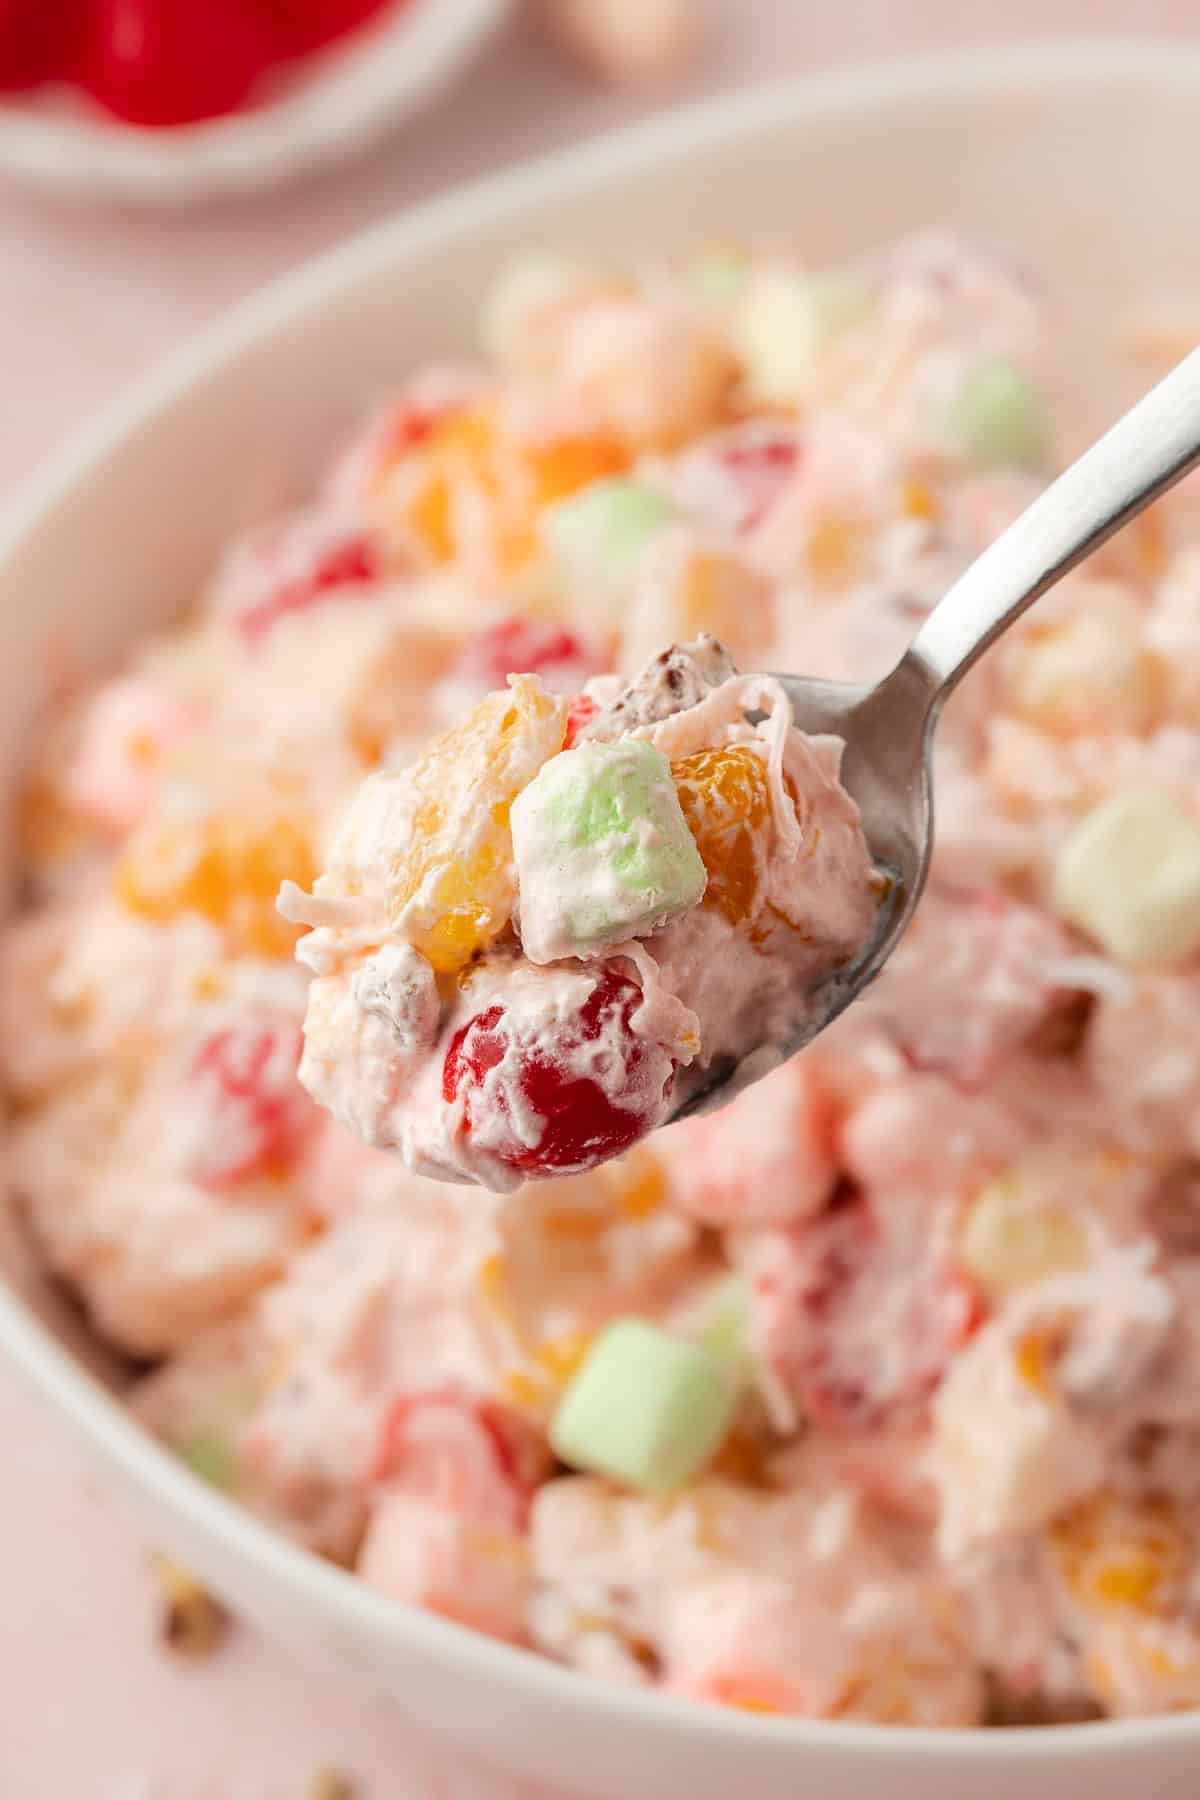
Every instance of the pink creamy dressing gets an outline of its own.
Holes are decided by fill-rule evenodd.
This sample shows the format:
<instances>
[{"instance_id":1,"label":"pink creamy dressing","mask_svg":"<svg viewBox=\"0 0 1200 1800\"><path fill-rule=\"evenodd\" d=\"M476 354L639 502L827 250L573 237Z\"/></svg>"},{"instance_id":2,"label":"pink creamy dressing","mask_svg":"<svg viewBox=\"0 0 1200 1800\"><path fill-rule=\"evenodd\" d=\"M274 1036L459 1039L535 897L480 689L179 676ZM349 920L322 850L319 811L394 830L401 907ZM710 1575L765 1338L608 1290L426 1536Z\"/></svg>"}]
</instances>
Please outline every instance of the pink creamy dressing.
<instances>
[{"instance_id":1,"label":"pink creamy dressing","mask_svg":"<svg viewBox=\"0 0 1200 1800\"><path fill-rule=\"evenodd\" d=\"M819 981L855 957L870 933L874 912L869 855L853 803L838 784L839 741L806 738L790 724L790 707L777 681L727 674L728 658L710 641L672 653L682 675L682 696L659 690L663 658L654 659L627 691L599 677L596 714L584 731L587 747L645 741L671 762L725 746L751 746L760 759L770 812L758 825L761 899L755 914L737 922L703 901L703 869L686 905L629 937L612 878L603 868L559 866L537 837L519 836L513 930L440 996L434 970L388 913L388 886L409 834L416 802L403 772L370 776L338 834L329 868L311 895L289 888L281 903L287 918L313 927L297 954L314 973L299 1077L315 1098L372 1144L397 1151L415 1172L508 1190L530 1175L576 1172L606 1154L604 1145L542 1168L538 1160L546 1122L521 1078L527 1058L554 1059L570 1082L594 1081L612 1107L634 1113L633 1136L650 1131L711 1071L752 1056L757 1069L779 1060ZM457 1043L475 1019L504 1010L509 1048L471 1100L446 1091ZM600 939L576 942L566 927L539 927L538 897L568 907L574 885L589 906L612 910L619 922ZM635 983L633 1012L605 1005L595 1033L572 1033L605 971L616 968ZM530 961L520 939L529 933L552 948ZM475 808L488 812L487 795L471 801L462 836L469 843ZM668 828L647 815L642 831L652 846ZM679 811L665 771L665 804ZM515 1140L522 1163L515 1167L505 1147Z\"/></svg>"},{"instance_id":2,"label":"pink creamy dressing","mask_svg":"<svg viewBox=\"0 0 1200 1800\"><path fill-rule=\"evenodd\" d=\"M1187 488L1064 585L963 685L940 732L936 866L914 928L877 986L810 1049L717 1113L636 1138L707 1061L770 1037L781 998L855 947L868 920L861 839L837 777L838 746L792 732L770 687L705 658L665 712L654 676L621 693L663 646L719 639L739 666L864 680L883 672L950 581L1038 489L1050 467L1044 306L1003 259L939 238L903 245L835 277L792 260L731 258L623 276L563 264L503 277L487 311L488 364L424 371L383 404L306 507L234 545L189 622L134 648L120 672L58 694L33 749L24 821L28 907L7 930L0 993L14 1173L33 1241L109 1343L138 1361L129 1404L193 1469L288 1534L379 1588L598 1676L758 1711L936 1725L1150 1713L1200 1705L1200 963L1184 937L1159 953L1119 838L1087 878L1063 873L1098 806L1150 790L1173 801L1169 867L1187 892L1200 804L1200 538ZM397 851L413 834L413 761L514 671L530 671L578 742L657 747L670 765L715 746L751 748L771 777L758 869L778 919L761 945L685 883L644 932L538 963L520 953L521 901L466 975L437 973L387 906ZM664 1494L556 1461L548 1434L607 1325L637 1319L684 1343L719 1343L738 1373L730 1424L694 1476ZM530 1042L567 1024L572 1069L633 1117L627 1155L521 1185L511 1157L540 1146L546 1117L510 1079L515 1036L463 1038L447 1102L446 1054L462 1028L516 1002ZM302 889L306 936L274 910L284 880ZM543 882L531 937L569 916ZM450 1186L420 1171L481 1178L503 1192Z\"/></svg>"}]
</instances>

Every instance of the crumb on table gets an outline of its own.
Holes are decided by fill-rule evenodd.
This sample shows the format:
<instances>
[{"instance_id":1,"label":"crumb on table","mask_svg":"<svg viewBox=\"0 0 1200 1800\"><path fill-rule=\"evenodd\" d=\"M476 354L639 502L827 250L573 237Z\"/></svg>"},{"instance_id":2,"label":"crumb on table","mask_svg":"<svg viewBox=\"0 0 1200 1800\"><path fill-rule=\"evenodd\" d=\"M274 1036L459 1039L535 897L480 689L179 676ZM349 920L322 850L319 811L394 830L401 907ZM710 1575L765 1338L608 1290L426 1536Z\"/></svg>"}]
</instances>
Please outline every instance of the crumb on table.
<instances>
[{"instance_id":1,"label":"crumb on table","mask_svg":"<svg viewBox=\"0 0 1200 1800\"><path fill-rule=\"evenodd\" d=\"M227 1610L208 1592L185 1566L161 1555L155 1558L154 1569L161 1597L160 1640L172 1654L198 1660L209 1656L220 1646L232 1622Z\"/></svg>"}]
</instances>

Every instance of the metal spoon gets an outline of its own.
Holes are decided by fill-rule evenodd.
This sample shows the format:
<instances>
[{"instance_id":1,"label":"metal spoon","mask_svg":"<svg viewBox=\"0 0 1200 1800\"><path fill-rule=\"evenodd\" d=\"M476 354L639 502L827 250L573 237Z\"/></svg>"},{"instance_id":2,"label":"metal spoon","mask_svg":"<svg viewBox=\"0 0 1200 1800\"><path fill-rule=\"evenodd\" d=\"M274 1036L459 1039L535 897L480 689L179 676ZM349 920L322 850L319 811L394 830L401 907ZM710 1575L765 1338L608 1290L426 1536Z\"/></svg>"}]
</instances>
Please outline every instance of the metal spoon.
<instances>
[{"instance_id":1,"label":"metal spoon","mask_svg":"<svg viewBox=\"0 0 1200 1800\"><path fill-rule=\"evenodd\" d=\"M859 806L873 859L892 882L874 934L855 963L833 975L812 994L782 1057L795 1054L846 1008L880 972L913 916L927 877L933 845L932 746L942 705L969 668L1031 604L1200 462L1200 355L1197 349L1143 398L1089 450L1047 487L962 575L923 623L900 662L881 682L871 687L778 675L791 702L796 726L807 734L833 733L846 743L841 779ZM750 1077L776 1065L777 1057L757 1068L754 1056L737 1065L712 1069L703 1085L686 1092L676 1118L719 1104Z\"/></svg>"}]
</instances>

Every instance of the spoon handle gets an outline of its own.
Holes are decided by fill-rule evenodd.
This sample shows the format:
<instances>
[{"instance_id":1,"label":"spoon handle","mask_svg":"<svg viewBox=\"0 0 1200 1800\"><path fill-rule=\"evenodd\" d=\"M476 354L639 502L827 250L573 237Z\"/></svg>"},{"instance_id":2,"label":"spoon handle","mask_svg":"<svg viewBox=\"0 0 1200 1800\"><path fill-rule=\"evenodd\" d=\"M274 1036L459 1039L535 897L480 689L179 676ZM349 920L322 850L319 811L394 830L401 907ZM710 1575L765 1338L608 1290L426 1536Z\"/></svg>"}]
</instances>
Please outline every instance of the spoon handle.
<instances>
[{"instance_id":1,"label":"spoon handle","mask_svg":"<svg viewBox=\"0 0 1200 1800\"><path fill-rule=\"evenodd\" d=\"M1200 462L1200 353L1197 349L1186 358L1057 479L1009 526L954 584L920 628L904 660L922 667L935 709L977 659L1037 598Z\"/></svg>"}]
</instances>

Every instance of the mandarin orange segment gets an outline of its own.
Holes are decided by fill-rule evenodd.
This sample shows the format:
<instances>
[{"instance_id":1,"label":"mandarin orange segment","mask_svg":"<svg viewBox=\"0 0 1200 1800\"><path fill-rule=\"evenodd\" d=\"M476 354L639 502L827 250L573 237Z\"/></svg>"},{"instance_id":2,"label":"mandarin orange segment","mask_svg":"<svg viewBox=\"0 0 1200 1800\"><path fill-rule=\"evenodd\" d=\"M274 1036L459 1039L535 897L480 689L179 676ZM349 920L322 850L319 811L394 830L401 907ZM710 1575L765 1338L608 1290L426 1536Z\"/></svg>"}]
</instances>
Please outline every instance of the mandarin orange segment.
<instances>
[{"instance_id":1,"label":"mandarin orange segment","mask_svg":"<svg viewBox=\"0 0 1200 1800\"><path fill-rule=\"evenodd\" d=\"M1017 1373L1026 1384L1043 1394L1048 1395L1054 1392L1050 1366L1051 1346L1045 1333L1034 1330L1026 1333L1019 1339L1015 1347L1014 1357Z\"/></svg>"},{"instance_id":2,"label":"mandarin orange segment","mask_svg":"<svg viewBox=\"0 0 1200 1800\"><path fill-rule=\"evenodd\" d=\"M564 742L566 702L546 691L535 676L519 675L506 691L486 696L459 726L435 740L409 774L415 797L411 832L392 865L387 888L388 914L440 973L456 972L498 936L508 923L517 890L508 817L513 800Z\"/></svg>"},{"instance_id":3,"label":"mandarin orange segment","mask_svg":"<svg viewBox=\"0 0 1200 1800\"><path fill-rule=\"evenodd\" d=\"M924 520L932 520L937 517L938 507L937 496L928 484L918 479L908 479L901 484L900 495L901 510L909 517Z\"/></svg>"},{"instance_id":4,"label":"mandarin orange segment","mask_svg":"<svg viewBox=\"0 0 1200 1800\"><path fill-rule=\"evenodd\" d=\"M635 1148L628 1158L614 1168L618 1181L616 1200L618 1212L624 1219L639 1223L653 1217L666 1206L668 1194L666 1174L662 1166L646 1152Z\"/></svg>"},{"instance_id":5,"label":"mandarin orange segment","mask_svg":"<svg viewBox=\"0 0 1200 1800\"><path fill-rule=\"evenodd\" d=\"M566 498L593 482L623 472L629 461L627 452L617 442L601 437L564 438L546 446L533 449L528 455L532 505L536 511Z\"/></svg>"},{"instance_id":6,"label":"mandarin orange segment","mask_svg":"<svg viewBox=\"0 0 1200 1800\"><path fill-rule=\"evenodd\" d=\"M542 511L587 486L624 469L629 458L620 447L602 438L564 439L542 448L523 451L517 464L513 492L507 496L494 530L493 559L505 574L514 574L532 560L539 546L538 520Z\"/></svg>"},{"instance_id":7,"label":"mandarin orange segment","mask_svg":"<svg viewBox=\"0 0 1200 1800\"><path fill-rule=\"evenodd\" d=\"M1091 1573L1091 1590L1098 1602L1105 1606L1122 1607L1144 1612L1152 1612L1164 1581L1165 1567L1161 1557L1132 1548L1126 1555L1116 1555L1101 1562Z\"/></svg>"},{"instance_id":8,"label":"mandarin orange segment","mask_svg":"<svg viewBox=\"0 0 1200 1800\"><path fill-rule=\"evenodd\" d=\"M504 1373L501 1378L501 1389L505 1397L521 1411L540 1412L553 1396L554 1390L542 1379L532 1376L523 1370L514 1368Z\"/></svg>"},{"instance_id":9,"label":"mandarin orange segment","mask_svg":"<svg viewBox=\"0 0 1200 1800\"><path fill-rule=\"evenodd\" d=\"M440 564L451 561L455 552L455 539L452 523L452 495L450 479L443 470L434 470L413 496L409 506L408 523L433 561Z\"/></svg>"},{"instance_id":10,"label":"mandarin orange segment","mask_svg":"<svg viewBox=\"0 0 1200 1800\"><path fill-rule=\"evenodd\" d=\"M851 584L859 570L864 528L861 520L831 510L814 522L802 553L804 572L819 586L839 589Z\"/></svg>"},{"instance_id":11,"label":"mandarin orange segment","mask_svg":"<svg viewBox=\"0 0 1200 1800\"><path fill-rule=\"evenodd\" d=\"M163 924L189 913L199 914L226 932L241 953L270 958L289 957L300 932L276 913L275 902L282 881L288 877L307 887L316 877L317 867L309 834L300 822L284 815L263 821L215 813L195 818L157 819L138 832L115 867L114 888L117 898L134 915Z\"/></svg>"},{"instance_id":12,"label":"mandarin orange segment","mask_svg":"<svg viewBox=\"0 0 1200 1800\"><path fill-rule=\"evenodd\" d=\"M595 1334L580 1328L565 1331L554 1338L546 1339L538 1345L535 1353L539 1366L556 1386L561 1387L574 1377L590 1351Z\"/></svg>"},{"instance_id":13,"label":"mandarin orange segment","mask_svg":"<svg viewBox=\"0 0 1200 1800\"><path fill-rule=\"evenodd\" d=\"M437 426L422 449L425 474L406 502L404 521L432 562L447 563L464 549L456 523L456 494L467 493L473 497L476 515L482 515L481 535L498 567L512 573L529 560L537 546L536 519L541 510L597 480L623 470L629 457L618 443L600 436L569 437L538 444L505 437L490 406L480 406L454 413Z\"/></svg>"},{"instance_id":14,"label":"mandarin orange segment","mask_svg":"<svg viewBox=\"0 0 1200 1800\"><path fill-rule=\"evenodd\" d=\"M423 478L409 494L404 509L405 523L433 562L440 564L453 560L458 548L455 526L455 492L462 486L493 497L496 489L494 470L494 431L488 407L472 407L450 414L434 427L421 450L424 471ZM388 481L386 473L383 484L386 492Z\"/></svg>"},{"instance_id":15,"label":"mandarin orange segment","mask_svg":"<svg viewBox=\"0 0 1200 1800\"><path fill-rule=\"evenodd\" d=\"M734 565L732 557L711 551L700 551L691 556L683 573L680 596L681 635L689 639L696 637L702 631L715 631L717 624L722 622L723 602L728 567Z\"/></svg>"},{"instance_id":16,"label":"mandarin orange segment","mask_svg":"<svg viewBox=\"0 0 1200 1800\"><path fill-rule=\"evenodd\" d=\"M770 798L765 761L753 748L735 745L705 749L673 763L672 771L684 815L696 841L709 878L702 905L717 907L732 925L739 925L756 910L759 898L763 834L770 812Z\"/></svg>"},{"instance_id":17,"label":"mandarin orange segment","mask_svg":"<svg viewBox=\"0 0 1200 1800\"><path fill-rule=\"evenodd\" d=\"M1057 1523L1051 1536L1062 1572L1073 1592L1088 1605L1104 1610L1126 1610L1153 1616L1168 1603L1169 1595L1187 1569L1189 1553L1188 1543L1168 1503L1151 1499L1124 1506L1105 1495L1085 1503Z\"/></svg>"}]
</instances>

